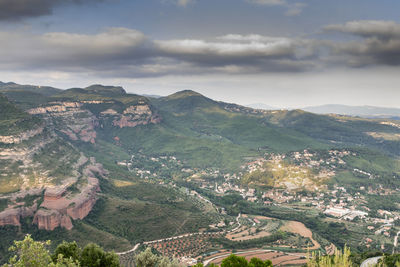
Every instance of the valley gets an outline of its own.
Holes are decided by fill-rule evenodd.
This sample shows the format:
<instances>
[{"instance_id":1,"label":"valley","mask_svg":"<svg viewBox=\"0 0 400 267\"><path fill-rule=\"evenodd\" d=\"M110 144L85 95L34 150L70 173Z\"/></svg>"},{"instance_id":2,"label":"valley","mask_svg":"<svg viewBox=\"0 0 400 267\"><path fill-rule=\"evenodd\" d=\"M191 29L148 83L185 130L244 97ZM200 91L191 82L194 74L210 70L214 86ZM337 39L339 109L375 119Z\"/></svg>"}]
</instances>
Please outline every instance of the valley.
<instances>
[{"instance_id":1,"label":"valley","mask_svg":"<svg viewBox=\"0 0 400 267\"><path fill-rule=\"evenodd\" d=\"M96 85L65 90L45 87L11 85L1 83L0 121L0 233L3 237L0 246L0 263L8 257L7 247L16 238L30 232L37 240L52 239L55 246L62 240L76 240L81 246L95 241L107 249L121 253L121 262L130 267L136 253L149 246L160 254L187 262L208 261L218 262L218 256L234 251L251 255L267 250L279 264L303 264L307 251L314 250L329 254L346 244L359 253L373 249L389 252L397 251L395 237L400 228L400 147L398 122L387 119L369 119L332 115L319 115L299 110L260 110L212 100L193 91L182 91L166 97L150 98L127 93L120 87Z\"/></svg>"}]
</instances>

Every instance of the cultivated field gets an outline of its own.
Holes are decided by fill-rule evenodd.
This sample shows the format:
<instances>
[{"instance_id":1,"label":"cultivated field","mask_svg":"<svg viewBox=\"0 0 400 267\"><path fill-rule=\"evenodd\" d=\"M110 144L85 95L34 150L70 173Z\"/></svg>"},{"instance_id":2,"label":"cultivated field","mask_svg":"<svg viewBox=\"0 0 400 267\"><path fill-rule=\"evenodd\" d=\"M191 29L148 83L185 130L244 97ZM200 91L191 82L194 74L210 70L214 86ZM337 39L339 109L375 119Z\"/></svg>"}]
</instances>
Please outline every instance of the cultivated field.
<instances>
[{"instance_id":1,"label":"cultivated field","mask_svg":"<svg viewBox=\"0 0 400 267\"><path fill-rule=\"evenodd\" d=\"M313 247L308 248L311 250L319 249L320 248L320 244L315 240L313 239L311 230L306 227L303 223L295 221L290 221L285 224L285 225L281 227L281 230L294 233L310 239L312 241L313 245Z\"/></svg>"}]
</instances>

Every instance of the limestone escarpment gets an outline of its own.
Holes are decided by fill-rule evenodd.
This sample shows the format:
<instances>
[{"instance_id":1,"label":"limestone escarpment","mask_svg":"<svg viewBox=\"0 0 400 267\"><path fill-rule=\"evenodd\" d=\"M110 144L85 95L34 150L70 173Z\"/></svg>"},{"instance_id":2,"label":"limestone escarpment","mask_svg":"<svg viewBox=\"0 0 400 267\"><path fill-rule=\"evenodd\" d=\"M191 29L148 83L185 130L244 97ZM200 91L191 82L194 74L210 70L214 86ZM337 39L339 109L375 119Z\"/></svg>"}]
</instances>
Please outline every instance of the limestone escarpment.
<instances>
[{"instance_id":1,"label":"limestone escarpment","mask_svg":"<svg viewBox=\"0 0 400 267\"><path fill-rule=\"evenodd\" d=\"M68 112L69 111L73 111L74 109L78 109L83 106L82 105L81 103L75 102L54 102L47 106L43 107L39 107L28 110L28 113L32 115L43 114L47 114L45 113L51 114Z\"/></svg>"},{"instance_id":2,"label":"limestone escarpment","mask_svg":"<svg viewBox=\"0 0 400 267\"><path fill-rule=\"evenodd\" d=\"M149 104L142 102L126 107L119 107L120 112L112 108L107 108L107 105L117 104L112 101L99 101L95 100L91 101L64 102L51 102L47 106L35 108L28 110L29 114L42 116L50 124L54 125L56 129L75 141L79 140L87 142L95 143L97 137L96 128L103 124L104 121L111 119L112 126L121 128L128 127L135 127L140 125L157 124L161 122L161 117L151 108ZM105 109L96 116L90 109L99 110Z\"/></svg>"},{"instance_id":3,"label":"limestone escarpment","mask_svg":"<svg viewBox=\"0 0 400 267\"><path fill-rule=\"evenodd\" d=\"M141 104L141 105L130 106L123 111L123 113L115 117L113 121L113 125L121 128L128 127L135 127L139 125L146 125L150 123L156 124L161 122L161 117L157 114L152 111L149 105L145 105ZM112 113L109 110L107 114Z\"/></svg>"},{"instance_id":4,"label":"limestone escarpment","mask_svg":"<svg viewBox=\"0 0 400 267\"><path fill-rule=\"evenodd\" d=\"M46 106L31 109L27 112L33 115L40 115L45 118L49 125L53 125L57 130L67 135L72 140L81 140L81 141L94 143L97 136L95 129L98 125L98 119L88 110L83 107L85 103L77 102L53 102Z\"/></svg>"},{"instance_id":5,"label":"limestone escarpment","mask_svg":"<svg viewBox=\"0 0 400 267\"><path fill-rule=\"evenodd\" d=\"M0 136L0 143L9 144L19 144L24 141L28 140L33 137L42 133L44 129L44 126L43 126L38 127L38 128L23 132L17 135L7 136Z\"/></svg>"}]
</instances>

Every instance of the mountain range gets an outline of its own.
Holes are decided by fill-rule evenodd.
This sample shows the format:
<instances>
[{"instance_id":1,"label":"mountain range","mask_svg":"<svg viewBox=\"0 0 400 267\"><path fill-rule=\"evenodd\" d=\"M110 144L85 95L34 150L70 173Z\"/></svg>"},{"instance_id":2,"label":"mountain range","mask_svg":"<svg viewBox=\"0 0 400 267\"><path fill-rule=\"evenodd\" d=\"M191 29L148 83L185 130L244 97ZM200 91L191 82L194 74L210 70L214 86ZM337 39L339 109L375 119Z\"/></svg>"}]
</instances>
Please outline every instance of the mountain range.
<instances>
[{"instance_id":1,"label":"mountain range","mask_svg":"<svg viewBox=\"0 0 400 267\"><path fill-rule=\"evenodd\" d=\"M291 153L305 153L310 150L321 155L338 150L350 150L355 155L345 159L348 168L331 171L327 185L336 183L352 189L371 185L371 179L361 179L352 169L361 169L367 173L376 173L374 183L388 184L393 187L399 186L400 126L396 121L384 119L368 119L334 115L320 115L301 110L263 110L213 100L194 91L186 90L164 97L148 97L127 93L122 87L97 85L65 90L49 87L0 83L0 228L3 237L0 246L0 260L4 260L5 250L14 238L28 232L42 239L50 236L56 240L76 240L81 243L96 241L108 249L127 250L135 243L206 229L212 224L225 220L235 220L218 209L186 193L192 190L199 190L223 206L230 202L212 191L201 191L207 183L223 183L228 176L239 186L252 187L249 181L257 181L262 183L263 179L240 179L245 174L244 166L267 155L278 155L283 158ZM297 189L313 191L312 187L303 187ZM256 184L266 189L270 184ZM242 203L243 210L252 207ZM322 182L313 180L313 186ZM295 164L288 160L285 164ZM319 234L324 235L319 227Z\"/></svg>"}]
</instances>

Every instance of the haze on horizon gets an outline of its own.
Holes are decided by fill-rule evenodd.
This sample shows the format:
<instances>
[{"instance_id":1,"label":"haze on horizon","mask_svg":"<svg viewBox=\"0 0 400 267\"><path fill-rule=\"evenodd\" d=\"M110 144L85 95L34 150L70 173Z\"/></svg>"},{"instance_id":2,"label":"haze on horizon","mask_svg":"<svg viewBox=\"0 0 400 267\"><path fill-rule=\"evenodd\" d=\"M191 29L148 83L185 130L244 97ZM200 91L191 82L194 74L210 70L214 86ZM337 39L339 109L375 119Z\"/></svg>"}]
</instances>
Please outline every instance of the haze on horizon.
<instances>
[{"instance_id":1,"label":"haze on horizon","mask_svg":"<svg viewBox=\"0 0 400 267\"><path fill-rule=\"evenodd\" d=\"M0 0L0 81L11 81L23 84L48 85L61 88L84 87L94 83L121 85L130 93L167 95L180 90L191 89L215 99L242 104L263 103L273 106L292 108L326 104L365 105L399 108L400 90L400 21L398 15L400 2L395 0L356 0L352 1L338 0L317 1L313 0L160 0L133 1L125 0Z\"/></svg>"}]
</instances>

